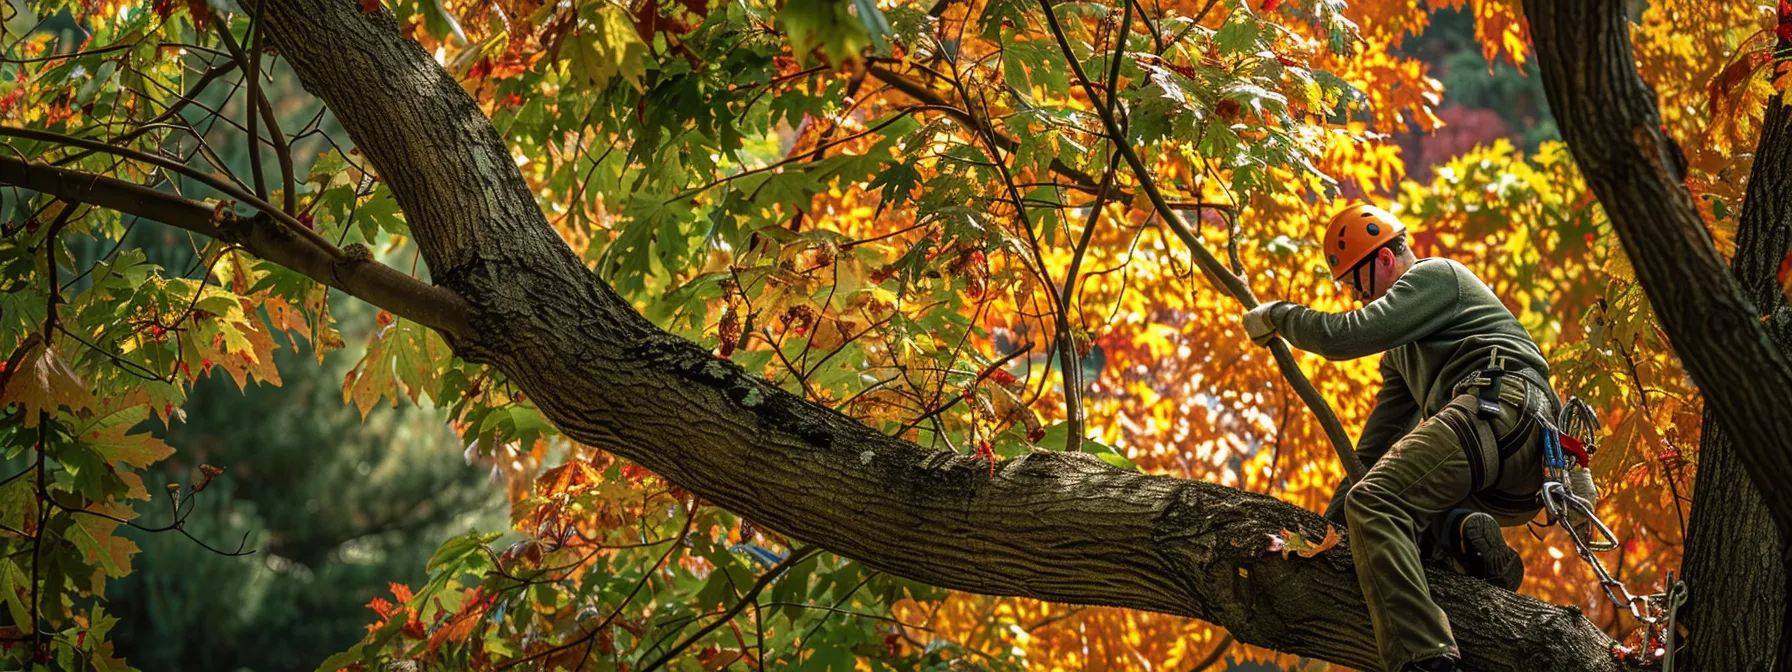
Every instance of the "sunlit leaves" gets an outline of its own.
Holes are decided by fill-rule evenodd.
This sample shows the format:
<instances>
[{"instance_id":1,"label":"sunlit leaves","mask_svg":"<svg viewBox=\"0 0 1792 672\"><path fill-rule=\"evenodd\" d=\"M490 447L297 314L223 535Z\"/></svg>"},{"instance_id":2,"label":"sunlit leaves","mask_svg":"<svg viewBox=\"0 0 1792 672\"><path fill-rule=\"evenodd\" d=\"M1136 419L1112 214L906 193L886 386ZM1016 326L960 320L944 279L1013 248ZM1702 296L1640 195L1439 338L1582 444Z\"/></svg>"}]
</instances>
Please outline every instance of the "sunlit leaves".
<instances>
[{"instance_id":1,"label":"sunlit leaves","mask_svg":"<svg viewBox=\"0 0 1792 672\"><path fill-rule=\"evenodd\" d=\"M437 333L411 321L397 318L383 312L379 315L379 328L373 332L363 360L345 378L343 388L345 401L352 401L364 416L384 397L395 406L402 396L417 404L422 396L431 395L439 399L438 390L440 371L448 362L450 355L447 345Z\"/></svg>"},{"instance_id":2,"label":"sunlit leaves","mask_svg":"<svg viewBox=\"0 0 1792 672\"><path fill-rule=\"evenodd\" d=\"M643 59L647 50L625 9L620 5L598 2L581 7L575 29L562 48L568 50L567 66L578 82L602 89L608 84L611 78L619 76L637 89L641 87L645 69Z\"/></svg>"},{"instance_id":3,"label":"sunlit leaves","mask_svg":"<svg viewBox=\"0 0 1792 672\"><path fill-rule=\"evenodd\" d=\"M1233 318L1239 306L1192 271L1188 249L1164 234L1129 167L1105 174L1114 157L1095 110L1110 105L1156 184L1210 250L1236 253L1256 294L1336 311L1353 307L1323 275L1312 237L1341 189L1398 206L1421 253L1458 258L1488 280L1552 357L1559 387L1598 403L1612 429L1595 469L1618 485L1606 508L1639 532L1667 531L1674 504L1661 488L1686 482L1698 407L1582 180L1558 144L1524 156L1505 144L1476 150L1416 183L1387 133L1435 128L1440 88L1421 62L1394 49L1441 5L1470 8L1487 51L1522 63L1524 28L1511 1L1140 3L1123 31L1120 6L1060 2L1068 55L1029 0L568 3L395 0L383 4L490 116L552 227L650 320L791 391L921 445L996 460L1068 444L1070 392L1086 411L1081 448L1118 467L1245 487L1317 510L1340 478L1322 434ZM767 576L797 545L565 437L500 373L456 359L438 335L382 312L368 328L367 351L342 388L362 413L383 402L434 405L511 493L511 539L484 530L450 540L435 554L427 582L374 601L369 637L325 666L408 662L437 667L646 662L706 624L763 578L762 598L700 638L675 664L716 667L763 654L773 670L869 664L915 669L973 657L994 667L1189 666L1225 645L1213 627L1158 615L941 594L825 555ZM4 457L22 463L39 450L33 419L49 414L46 499L39 499L32 466L0 486L0 520L16 558L20 534L41 534L71 573L43 580L55 608L130 564L101 508L147 494L135 474L168 455L135 424L178 419L188 383L209 374L278 384L272 352L302 342L319 353L342 345L326 287L222 244L193 243L201 268L166 267L121 243L136 221L82 208L47 248L45 226L69 207L42 199L14 204L0 248L0 352L9 360ZM0 116L8 123L106 138L165 109L214 62L201 4L31 2L42 16L69 11L101 53L43 58L81 47L51 35L28 36L0 67ZM1763 61L1762 13L1744 3L1651 2L1634 34L1640 63L1666 102L1663 118L1690 156L1689 185L1723 250L1734 226L1755 116L1711 112L1756 107L1775 91L1780 64ZM366 244L401 270L420 269L394 191L347 146L300 154L296 217L331 240ZM1350 427L1361 426L1377 379L1373 363L1305 360L1301 364ZM1584 577L1549 556L1550 538L1522 546L1535 571L1527 590L1565 603L1586 597ZM20 151L199 197L206 194L139 165L27 144ZM247 145L240 134L182 131L139 135L131 146L214 166L190 135L222 148ZM237 96L176 119L203 124L213 109L241 112ZM29 581L16 559L0 566L0 587ZM1328 546L1329 537L1280 541L1296 552ZM220 12L231 35L247 37L247 18ZM52 288L60 290L59 329L46 329ZM1237 658L1272 661L1276 654L1237 647ZM1642 541L1652 556L1672 557L1672 545ZM1078 59L1091 82L1075 81L1067 57ZM62 612L44 617L55 627L78 627ZM75 254L75 237L102 244ZM1064 376L1064 350L1080 375Z\"/></svg>"}]
</instances>

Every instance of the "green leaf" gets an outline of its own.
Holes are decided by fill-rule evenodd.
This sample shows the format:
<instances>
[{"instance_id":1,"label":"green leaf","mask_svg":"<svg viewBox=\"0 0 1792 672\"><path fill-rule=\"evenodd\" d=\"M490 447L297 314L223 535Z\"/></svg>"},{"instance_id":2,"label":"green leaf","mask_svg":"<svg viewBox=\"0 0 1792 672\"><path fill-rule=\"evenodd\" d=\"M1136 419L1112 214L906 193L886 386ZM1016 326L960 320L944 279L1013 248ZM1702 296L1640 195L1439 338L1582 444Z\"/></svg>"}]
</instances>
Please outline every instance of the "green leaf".
<instances>
[{"instance_id":1,"label":"green leaf","mask_svg":"<svg viewBox=\"0 0 1792 672\"><path fill-rule=\"evenodd\" d=\"M1024 96L1031 96L1033 87L1039 87L1052 94L1059 96L1068 94L1070 86L1069 75L1064 65L1065 61L1056 46L1045 40L1032 40L1004 45L1002 56L1005 81Z\"/></svg>"},{"instance_id":2,"label":"green leaf","mask_svg":"<svg viewBox=\"0 0 1792 672\"><path fill-rule=\"evenodd\" d=\"M1236 53L1240 52L1255 53L1261 34L1261 24L1251 20L1246 12L1235 12L1229 21L1222 26L1214 36L1214 44L1223 52Z\"/></svg>"},{"instance_id":3,"label":"green leaf","mask_svg":"<svg viewBox=\"0 0 1792 672\"><path fill-rule=\"evenodd\" d=\"M911 192L920 178L920 174L911 162L902 162L890 166L868 184L867 190L880 190L880 200L875 214L881 214L887 208L893 209L901 207L908 199Z\"/></svg>"},{"instance_id":4,"label":"green leaf","mask_svg":"<svg viewBox=\"0 0 1792 672\"><path fill-rule=\"evenodd\" d=\"M500 537L501 533L482 534L472 533L450 539L441 545L426 564L426 571L433 573L438 570L451 568L465 562L468 557L473 556L483 557L482 548Z\"/></svg>"},{"instance_id":5,"label":"green leaf","mask_svg":"<svg viewBox=\"0 0 1792 672\"><path fill-rule=\"evenodd\" d=\"M113 531L121 524L115 520L96 515L82 514L73 514L73 522L64 534L83 553L85 561L91 564L97 563L107 575L116 578L126 576L130 570L130 558L140 550L131 540L113 535ZM116 505L97 505L94 511L121 518L133 515L130 508Z\"/></svg>"},{"instance_id":6,"label":"green leaf","mask_svg":"<svg viewBox=\"0 0 1792 672\"><path fill-rule=\"evenodd\" d=\"M1080 452L1093 454L1109 464L1118 468L1134 471L1138 470L1137 465L1127 458L1121 450L1084 437L1080 444ZM1068 434L1068 423L1058 423L1046 427L1044 435L1036 445L1046 448L1059 449L1066 445Z\"/></svg>"},{"instance_id":7,"label":"green leaf","mask_svg":"<svg viewBox=\"0 0 1792 672\"><path fill-rule=\"evenodd\" d=\"M892 31L890 23L883 13L877 6L875 0L853 0L853 4L868 35L873 49L879 55L888 57L892 53L887 36L891 35Z\"/></svg>"},{"instance_id":8,"label":"green leaf","mask_svg":"<svg viewBox=\"0 0 1792 672\"><path fill-rule=\"evenodd\" d=\"M437 333L417 323L396 317L393 322L377 332L364 357L344 379L344 401L352 401L364 416L385 396L395 407L402 395L417 404L425 396L436 399L440 394L440 372L452 358L449 348Z\"/></svg>"},{"instance_id":9,"label":"green leaf","mask_svg":"<svg viewBox=\"0 0 1792 672\"><path fill-rule=\"evenodd\" d=\"M581 8L577 31L570 37L568 47L572 49L567 61L569 74L600 89L606 88L613 77L621 76L638 91L643 89L642 81L646 71L643 59L647 53L647 45L641 40L625 8L611 3L590 3Z\"/></svg>"},{"instance_id":10,"label":"green leaf","mask_svg":"<svg viewBox=\"0 0 1792 672\"><path fill-rule=\"evenodd\" d=\"M32 623L30 610L20 595L31 595L33 591L28 574L11 559L0 559L0 599L3 599L14 624Z\"/></svg>"},{"instance_id":11,"label":"green leaf","mask_svg":"<svg viewBox=\"0 0 1792 672\"><path fill-rule=\"evenodd\" d=\"M30 467L22 474L0 486L0 524L15 530L32 531L27 527L28 514L36 511L35 486L35 476L30 473L36 467Z\"/></svg>"},{"instance_id":12,"label":"green leaf","mask_svg":"<svg viewBox=\"0 0 1792 672\"><path fill-rule=\"evenodd\" d=\"M376 653L388 643L399 635L406 623L405 618L395 618L389 620L386 624L347 650L330 656L321 663L315 672L336 672L343 668L350 667L358 663L377 663Z\"/></svg>"},{"instance_id":13,"label":"green leaf","mask_svg":"<svg viewBox=\"0 0 1792 672\"><path fill-rule=\"evenodd\" d=\"M838 65L854 58L871 42L864 21L852 16L847 2L840 0L788 0L776 16L777 26L788 35L794 52L801 59L807 62L811 51L819 48L832 64Z\"/></svg>"}]
</instances>

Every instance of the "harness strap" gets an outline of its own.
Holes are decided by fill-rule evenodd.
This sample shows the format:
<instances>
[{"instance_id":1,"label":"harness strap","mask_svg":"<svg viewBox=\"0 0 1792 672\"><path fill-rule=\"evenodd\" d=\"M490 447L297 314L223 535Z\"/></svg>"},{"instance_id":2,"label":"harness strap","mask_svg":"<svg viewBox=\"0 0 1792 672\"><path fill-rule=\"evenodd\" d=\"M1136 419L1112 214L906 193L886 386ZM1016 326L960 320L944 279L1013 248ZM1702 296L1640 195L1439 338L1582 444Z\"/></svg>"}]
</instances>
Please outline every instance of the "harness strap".
<instances>
[{"instance_id":1,"label":"harness strap","mask_svg":"<svg viewBox=\"0 0 1792 672\"><path fill-rule=\"evenodd\" d=\"M1469 395L1460 395L1434 417L1456 436L1464 451L1470 468L1471 492L1478 492L1499 478L1500 444L1490 423L1479 417Z\"/></svg>"},{"instance_id":2,"label":"harness strap","mask_svg":"<svg viewBox=\"0 0 1792 672\"><path fill-rule=\"evenodd\" d=\"M1463 447L1470 466L1472 491L1491 504L1521 511L1535 508L1540 499L1533 493L1515 497L1482 491L1501 479L1501 463L1524 448L1546 421L1540 414L1547 412L1539 384L1531 377L1537 375L1522 366L1512 369L1508 358L1499 356L1497 349L1490 355L1489 368L1475 373L1456 385L1452 390L1457 396L1435 416L1456 435ZM1524 386L1524 398L1519 409L1518 420L1508 431L1496 436L1492 424L1501 414L1501 389L1507 377Z\"/></svg>"}]
</instances>

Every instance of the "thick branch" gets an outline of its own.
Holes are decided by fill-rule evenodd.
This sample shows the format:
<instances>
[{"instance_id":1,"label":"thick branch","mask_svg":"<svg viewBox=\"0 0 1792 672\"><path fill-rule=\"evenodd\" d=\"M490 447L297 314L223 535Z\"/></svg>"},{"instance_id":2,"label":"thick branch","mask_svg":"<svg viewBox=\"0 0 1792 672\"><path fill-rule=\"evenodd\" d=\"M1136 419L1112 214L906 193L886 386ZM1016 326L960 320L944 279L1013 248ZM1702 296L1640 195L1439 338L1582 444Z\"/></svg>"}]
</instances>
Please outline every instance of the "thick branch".
<instances>
[{"instance_id":1,"label":"thick branch","mask_svg":"<svg viewBox=\"0 0 1792 672\"><path fill-rule=\"evenodd\" d=\"M452 336L470 336L467 304L450 291L422 282L371 259L338 259L339 254L319 249L309 240L294 235L265 218L218 217L212 205L118 179L80 172L0 154L0 185L14 186L47 194L72 202L85 203L160 222L239 245L254 255L286 267L396 314Z\"/></svg>"},{"instance_id":2,"label":"thick branch","mask_svg":"<svg viewBox=\"0 0 1792 672\"><path fill-rule=\"evenodd\" d=\"M1608 215L1675 350L1726 433L1735 439L1735 448L1748 473L1765 498L1782 533L1792 532L1792 407L1792 365L1771 340L1761 319L1772 307L1757 307L1747 298L1716 249L1683 184L1684 161L1675 142L1663 132L1654 94L1635 69L1624 0L1526 0L1525 6L1550 107L1579 166Z\"/></svg>"},{"instance_id":3,"label":"thick branch","mask_svg":"<svg viewBox=\"0 0 1792 672\"><path fill-rule=\"evenodd\" d=\"M523 389L567 436L636 461L709 500L774 529L899 576L971 592L1137 608L1206 619L1227 627L1239 640L1364 668L1377 664L1365 609L1348 554L1336 548L1310 560L1265 553L1269 534L1284 528L1323 535L1324 520L1285 503L1217 485L1122 471L1082 454L1046 453L1004 462L993 479L983 462L888 437L826 407L812 404L653 326L588 270L550 228L502 141L464 90L416 43L402 38L389 12L362 13L354 0L268 0L267 29L308 90L322 98L393 189L438 281L465 297L474 309L471 335L451 340L463 357L492 364ZM1608 639L1573 608L1558 608L1449 573L1436 573L1430 584L1457 627L1470 669L1616 670Z\"/></svg>"},{"instance_id":4,"label":"thick branch","mask_svg":"<svg viewBox=\"0 0 1792 672\"><path fill-rule=\"evenodd\" d=\"M47 131L0 126L0 136L12 137L79 148L118 156L150 164L195 180L255 208L300 237L308 239L320 249L338 255L342 253L334 245L300 222L291 214L277 208L263 199L226 182L211 174L193 168L179 161L129 148Z\"/></svg>"}]
</instances>

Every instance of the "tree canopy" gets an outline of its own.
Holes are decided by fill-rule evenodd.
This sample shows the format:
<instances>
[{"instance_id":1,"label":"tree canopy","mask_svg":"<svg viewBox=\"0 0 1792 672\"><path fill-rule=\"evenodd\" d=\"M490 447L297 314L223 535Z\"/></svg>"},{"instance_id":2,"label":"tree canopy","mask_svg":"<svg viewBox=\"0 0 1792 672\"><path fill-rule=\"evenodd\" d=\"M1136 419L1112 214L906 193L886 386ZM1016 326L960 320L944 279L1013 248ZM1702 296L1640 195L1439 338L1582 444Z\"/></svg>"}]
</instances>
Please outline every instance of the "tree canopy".
<instances>
[{"instance_id":1,"label":"tree canopy","mask_svg":"<svg viewBox=\"0 0 1792 672\"><path fill-rule=\"evenodd\" d=\"M1600 509L1626 543L1604 559L1636 592L1655 591L1680 565L1709 413L1748 445L1734 450L1762 493L1791 453L1779 404L1787 319L1777 283L1743 261L1786 258L1786 220L1756 174L1781 115L1788 8L1761 2L1654 1L1631 21L1618 1L1573 8L1498 0L931 1L264 0L6 0L0 83L1 286L0 370L0 660L63 669L126 669L112 649L106 584L129 574L138 548L120 526L180 536L223 464L194 466L159 438L201 378L278 387L289 349L338 350L343 300L371 302L365 352L340 389L359 410L412 404L436 411L504 484L512 525L448 538L427 561L428 581L369 596L368 635L319 668L378 669L395 662L470 669L1056 668L1199 669L1229 659L1288 665L1302 657L1373 669L1375 650L1342 533L1315 515L1347 472L1379 378L1373 359L1338 361L1250 343L1235 316L1260 300L1290 300L1337 312L1355 304L1325 273L1317 227L1346 198L1387 205L1410 225L1417 253L1463 261L1499 294L1551 359L1556 389L1591 402L1605 425L1594 467L1608 492ZM1511 531L1530 571L1521 595L1434 573L1471 668L1636 669L1659 655L1631 614L1613 607L1559 530ZM1444 7L1471 12L1484 59L1540 73L1566 142L1483 145L1412 178L1393 135L1436 130L1443 86L1399 46ZM1768 498L1763 527L1725 531L1704 544L1780 548L1792 500ZM194 263L155 264L135 231L177 231ZM1574 39L1575 10L1606 31ZM1784 583L1751 596L1782 605ZM233 553L229 539L191 539Z\"/></svg>"}]
</instances>

